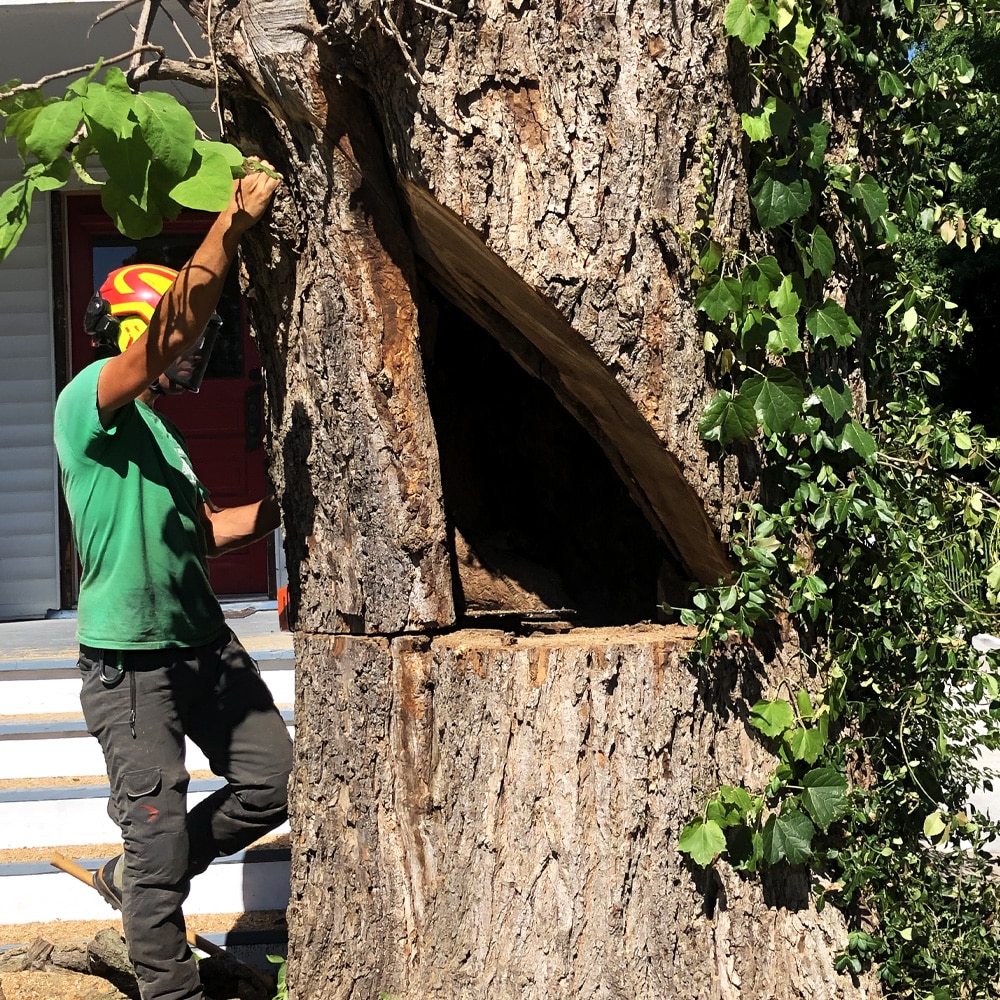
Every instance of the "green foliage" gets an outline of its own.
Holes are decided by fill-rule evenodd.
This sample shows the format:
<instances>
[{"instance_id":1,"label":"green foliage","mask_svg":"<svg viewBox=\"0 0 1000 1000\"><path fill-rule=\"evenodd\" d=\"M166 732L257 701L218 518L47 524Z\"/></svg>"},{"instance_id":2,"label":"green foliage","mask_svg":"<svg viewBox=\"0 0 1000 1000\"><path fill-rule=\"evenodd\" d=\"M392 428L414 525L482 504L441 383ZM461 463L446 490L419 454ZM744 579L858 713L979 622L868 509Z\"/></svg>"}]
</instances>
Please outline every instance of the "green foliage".
<instances>
[{"instance_id":1,"label":"green foliage","mask_svg":"<svg viewBox=\"0 0 1000 1000\"><path fill-rule=\"evenodd\" d=\"M276 955L267 955L267 960L278 967L277 975L276 992L273 1000L288 1000L289 996L286 977L287 969L287 962L284 957Z\"/></svg>"},{"instance_id":2,"label":"green foliage","mask_svg":"<svg viewBox=\"0 0 1000 1000\"><path fill-rule=\"evenodd\" d=\"M995 201L970 202L975 179L954 154L954 132L992 104L976 88L972 45L937 45L938 34L977 36L994 0L926 4L916 0L882 0L866 25L846 25L817 0L730 0L725 32L747 52L761 100L741 116L755 171L749 191L759 228L747 245L727 246L712 236L710 192L703 196L705 219L693 239L696 300L720 385L699 422L700 434L714 449L752 440L763 457L760 500L737 511L731 546L738 568L731 579L695 593L681 620L700 629L695 659L708 658L726 640L752 639L779 616L790 626L820 681L813 693L784 684L752 707L748 721L777 759L764 789L721 788L682 831L679 848L701 866L722 857L747 876L773 864L807 865L813 870L817 907L835 901L853 921L836 968L856 975L874 964L888 997L994 997L1000 990L1000 950L991 927L1000 894L979 849L997 835L996 827L968 809L968 789L981 781L977 748L1000 748L997 652L972 637L1000 629L1000 445L962 409L944 409L935 394L945 372L943 352L959 346L968 326L947 296L947 283L913 247L944 246L968 256L1000 236ZM831 155L832 120L812 59L853 77L856 92L880 94L875 117L857 125L839 120L836 153ZM857 265L872 278L857 303L842 292L858 279ZM861 392L858 352L869 359ZM851 260L839 253L846 240L854 242Z\"/></svg>"},{"instance_id":3,"label":"green foliage","mask_svg":"<svg viewBox=\"0 0 1000 1000\"><path fill-rule=\"evenodd\" d=\"M169 94L152 91L132 93L124 74L114 66L107 69L101 82L96 79L100 67L71 83L62 97L45 97L38 86L21 86L17 80L0 87L0 110L5 138L15 140L23 166L23 178L0 195L0 263L16 245L28 221L32 199L36 193L60 189L74 175L95 186L93 161L105 170L107 179L100 185L103 206L123 234L135 239L158 234L165 219L174 219L185 208L221 211L229 203L233 178L253 168L240 151L228 144L197 139L194 121L188 111Z\"/></svg>"}]
</instances>

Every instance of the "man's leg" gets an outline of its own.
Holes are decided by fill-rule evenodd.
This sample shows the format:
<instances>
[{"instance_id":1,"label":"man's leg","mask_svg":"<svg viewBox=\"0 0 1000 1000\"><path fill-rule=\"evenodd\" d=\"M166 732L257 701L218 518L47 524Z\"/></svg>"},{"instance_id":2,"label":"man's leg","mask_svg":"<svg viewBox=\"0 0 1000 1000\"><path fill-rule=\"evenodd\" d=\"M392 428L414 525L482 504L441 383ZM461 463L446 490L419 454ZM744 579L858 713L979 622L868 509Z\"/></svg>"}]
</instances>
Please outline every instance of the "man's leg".
<instances>
[{"instance_id":1,"label":"man's leg","mask_svg":"<svg viewBox=\"0 0 1000 1000\"><path fill-rule=\"evenodd\" d=\"M201 1000L203 993L196 965L187 943L181 907L189 889L186 796L189 776L184 764L184 742L171 677L176 664L159 662L150 654L141 654L140 669L128 669L113 687L102 681L99 660L81 652L80 666L83 679L81 700L88 728L99 740L104 751L111 789L110 811L121 829L124 846L123 900L122 917L129 951L144 1000ZM114 671L105 670L105 676L114 677Z\"/></svg>"},{"instance_id":2,"label":"man's leg","mask_svg":"<svg viewBox=\"0 0 1000 1000\"><path fill-rule=\"evenodd\" d=\"M186 733L206 754L213 771L227 779L227 784L194 807L187 818L190 850L188 874L193 875L205 870L213 859L241 850L282 823L287 818L287 785L292 763L292 745L285 725L253 659L232 633L217 645L198 652L203 659L198 666L207 684L204 697L189 705L184 720Z\"/></svg>"}]
</instances>

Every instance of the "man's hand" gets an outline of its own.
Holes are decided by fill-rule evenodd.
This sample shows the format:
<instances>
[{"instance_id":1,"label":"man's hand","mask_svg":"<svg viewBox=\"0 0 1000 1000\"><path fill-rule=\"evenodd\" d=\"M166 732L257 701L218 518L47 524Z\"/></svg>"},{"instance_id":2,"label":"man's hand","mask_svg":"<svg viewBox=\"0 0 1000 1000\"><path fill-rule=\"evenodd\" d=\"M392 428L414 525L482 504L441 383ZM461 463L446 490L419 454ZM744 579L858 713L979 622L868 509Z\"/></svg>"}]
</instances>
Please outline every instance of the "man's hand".
<instances>
[{"instance_id":1,"label":"man's hand","mask_svg":"<svg viewBox=\"0 0 1000 1000\"><path fill-rule=\"evenodd\" d=\"M243 177L234 181L233 195L228 210L231 214L233 223L244 231L259 221L269 205L274 194L281 183L281 177L267 161L259 160L259 167L249 172Z\"/></svg>"}]
</instances>

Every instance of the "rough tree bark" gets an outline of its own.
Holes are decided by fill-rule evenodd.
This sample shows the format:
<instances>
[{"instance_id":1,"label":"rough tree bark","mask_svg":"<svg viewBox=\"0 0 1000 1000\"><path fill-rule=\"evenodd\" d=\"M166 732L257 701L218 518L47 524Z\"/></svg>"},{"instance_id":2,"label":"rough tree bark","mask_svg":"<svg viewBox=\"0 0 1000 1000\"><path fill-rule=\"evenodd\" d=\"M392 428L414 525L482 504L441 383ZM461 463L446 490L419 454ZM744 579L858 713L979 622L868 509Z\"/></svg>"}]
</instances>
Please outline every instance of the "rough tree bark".
<instances>
[{"instance_id":1,"label":"rough tree bark","mask_svg":"<svg viewBox=\"0 0 1000 1000\"><path fill-rule=\"evenodd\" d=\"M424 997L851 997L874 995L871 986L835 976L831 955L846 942L842 915L812 907L807 872L787 871L744 882L720 863L707 874L692 869L677 851L678 831L720 781L759 789L770 762L748 734L747 709L777 674L799 671L792 652L730 651L709 678L695 674L684 657L692 636L656 620L658 600L725 575L729 515L756 488L752 453L722 459L699 439L696 424L710 393L684 240L696 225L703 162L713 163L715 235L753 245L739 120L749 76L724 43L719 0L652 0L639 4L511 0L425 4L240 0L226 5L192 5L221 64L245 85L227 104L229 137L272 160L288 179L271 228L246 240L272 423L272 470L284 507L298 675L289 982L296 998ZM582 426L647 531L660 568L631 611L600 621L601 594L575 619L573 573L552 584L543 546L498 545L481 522L490 497L463 475L475 458L449 405L464 388L470 405L502 365L487 362L478 375L453 363L474 329L486 332ZM580 539L612 539L618 515L578 523ZM451 380L436 410L429 386L445 370ZM532 630L547 609L569 623ZM834 116L849 99L827 80ZM537 475L524 472L519 492L542 491ZM561 474L562 450L546 451L555 479Z\"/></svg>"}]
</instances>

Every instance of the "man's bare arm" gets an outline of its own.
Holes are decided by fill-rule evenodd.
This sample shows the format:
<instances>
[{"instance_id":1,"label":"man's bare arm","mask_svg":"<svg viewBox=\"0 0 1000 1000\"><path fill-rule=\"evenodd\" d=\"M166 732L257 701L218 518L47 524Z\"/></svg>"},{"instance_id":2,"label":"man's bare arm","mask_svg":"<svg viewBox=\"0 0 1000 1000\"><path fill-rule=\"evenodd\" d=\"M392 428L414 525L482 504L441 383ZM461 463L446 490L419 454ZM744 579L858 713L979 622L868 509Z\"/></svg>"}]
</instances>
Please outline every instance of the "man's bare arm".
<instances>
[{"instance_id":1,"label":"man's bare arm","mask_svg":"<svg viewBox=\"0 0 1000 1000\"><path fill-rule=\"evenodd\" d=\"M266 536L276 530L280 522L280 508L274 495L270 495L258 502L233 508L218 508L209 503L202 504L200 510L201 519L206 538L208 555L214 557L244 546Z\"/></svg>"},{"instance_id":2,"label":"man's bare arm","mask_svg":"<svg viewBox=\"0 0 1000 1000\"><path fill-rule=\"evenodd\" d=\"M140 395L190 346L201 336L219 301L227 272L235 257L241 237L263 215L280 181L264 172L254 172L234 182L233 195L229 206L217 216L201 244L160 301L146 332L123 353L111 359L101 371L98 383L98 405L102 423L107 427L117 410Z\"/></svg>"}]
</instances>

